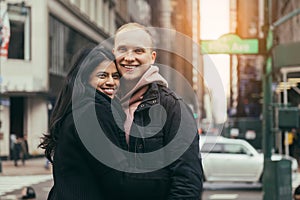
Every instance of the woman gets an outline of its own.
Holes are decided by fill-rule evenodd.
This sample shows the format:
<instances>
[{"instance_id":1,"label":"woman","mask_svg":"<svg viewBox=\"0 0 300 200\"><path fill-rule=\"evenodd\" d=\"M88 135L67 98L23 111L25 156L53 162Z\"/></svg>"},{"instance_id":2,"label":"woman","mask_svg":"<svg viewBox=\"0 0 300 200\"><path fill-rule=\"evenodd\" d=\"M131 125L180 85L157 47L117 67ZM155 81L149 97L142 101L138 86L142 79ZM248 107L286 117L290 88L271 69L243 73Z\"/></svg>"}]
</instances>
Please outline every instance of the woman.
<instances>
[{"instance_id":1,"label":"woman","mask_svg":"<svg viewBox=\"0 0 300 200\"><path fill-rule=\"evenodd\" d=\"M49 135L45 135L40 145L45 151L46 156L53 164L53 169L54 185L49 193L48 200L74 200L111 199L115 184L109 185L107 182L119 183L120 172L105 165L107 156L122 166L120 159L107 153L111 152L108 148L115 145L119 146L118 134L124 134L121 128L125 116L118 102L111 100L114 96L119 85L119 74L113 61L114 57L110 52L100 46L93 49L85 49L79 54L66 78L65 83L59 95L50 120L50 126ZM99 133L99 128L110 141L108 141L100 137L102 133ZM95 126L95 117L97 123Z\"/></svg>"}]
</instances>

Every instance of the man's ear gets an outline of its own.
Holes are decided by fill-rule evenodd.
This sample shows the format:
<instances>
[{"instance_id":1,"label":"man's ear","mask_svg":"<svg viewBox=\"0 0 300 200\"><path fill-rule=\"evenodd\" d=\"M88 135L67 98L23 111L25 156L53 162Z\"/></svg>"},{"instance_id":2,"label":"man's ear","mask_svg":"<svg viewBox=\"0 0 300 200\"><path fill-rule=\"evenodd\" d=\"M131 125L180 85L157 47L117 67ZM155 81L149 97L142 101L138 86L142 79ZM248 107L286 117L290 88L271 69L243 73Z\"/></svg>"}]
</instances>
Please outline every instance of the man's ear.
<instances>
[{"instance_id":1,"label":"man's ear","mask_svg":"<svg viewBox=\"0 0 300 200\"><path fill-rule=\"evenodd\" d=\"M156 51L153 50L151 54L152 61L151 64L154 64L156 59L156 55L157 55Z\"/></svg>"},{"instance_id":2,"label":"man's ear","mask_svg":"<svg viewBox=\"0 0 300 200\"><path fill-rule=\"evenodd\" d=\"M115 50L113 47L112 50L113 55Z\"/></svg>"}]
</instances>

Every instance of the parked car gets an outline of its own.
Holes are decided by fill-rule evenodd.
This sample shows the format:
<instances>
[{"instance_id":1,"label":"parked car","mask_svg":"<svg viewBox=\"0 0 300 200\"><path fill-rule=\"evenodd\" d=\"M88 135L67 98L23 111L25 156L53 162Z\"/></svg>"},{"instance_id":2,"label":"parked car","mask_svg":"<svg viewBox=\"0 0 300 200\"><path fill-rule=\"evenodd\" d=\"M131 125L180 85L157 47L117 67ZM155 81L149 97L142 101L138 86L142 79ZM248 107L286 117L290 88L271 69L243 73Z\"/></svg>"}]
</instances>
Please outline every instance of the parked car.
<instances>
[{"instance_id":1,"label":"parked car","mask_svg":"<svg viewBox=\"0 0 300 200\"><path fill-rule=\"evenodd\" d=\"M263 173L263 162L264 158L262 153L260 153L252 146L246 140L238 139L227 138L220 136L202 136L200 139L200 150L202 158L203 168L205 181L212 182L261 182ZM271 158L273 160L279 160L284 157L292 162L292 179L294 180L296 177L298 168L298 164L296 159L290 156L286 157L278 154L274 154Z\"/></svg>"}]
</instances>

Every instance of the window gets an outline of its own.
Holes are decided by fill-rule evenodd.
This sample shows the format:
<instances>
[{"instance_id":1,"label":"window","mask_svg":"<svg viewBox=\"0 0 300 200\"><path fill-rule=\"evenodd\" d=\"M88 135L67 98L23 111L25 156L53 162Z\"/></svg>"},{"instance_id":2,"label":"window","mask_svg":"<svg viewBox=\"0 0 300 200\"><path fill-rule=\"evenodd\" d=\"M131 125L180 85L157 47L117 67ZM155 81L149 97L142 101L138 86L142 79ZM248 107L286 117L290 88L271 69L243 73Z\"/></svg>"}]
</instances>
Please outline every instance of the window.
<instances>
[{"instance_id":1,"label":"window","mask_svg":"<svg viewBox=\"0 0 300 200\"><path fill-rule=\"evenodd\" d=\"M243 145L237 144L224 144L224 151L225 153L234 154L247 154L247 150Z\"/></svg>"},{"instance_id":2,"label":"window","mask_svg":"<svg viewBox=\"0 0 300 200\"><path fill-rule=\"evenodd\" d=\"M222 144L214 143L206 143L202 146L201 151L203 153L222 153L222 146L223 146Z\"/></svg>"},{"instance_id":3,"label":"window","mask_svg":"<svg viewBox=\"0 0 300 200\"><path fill-rule=\"evenodd\" d=\"M10 24L10 32L11 32L8 50L8 58L13 59L17 59L30 60L30 51L31 53L30 46L30 22L31 10L27 7L21 4L8 4L8 13Z\"/></svg>"},{"instance_id":4,"label":"window","mask_svg":"<svg viewBox=\"0 0 300 200\"><path fill-rule=\"evenodd\" d=\"M50 63L49 64L51 73L56 75L65 76L69 69L72 57L74 56L79 49L90 44L97 44L97 43L68 26L52 16L50 16L49 31L50 31L49 36L50 34L49 43L50 44L49 59Z\"/></svg>"}]
</instances>

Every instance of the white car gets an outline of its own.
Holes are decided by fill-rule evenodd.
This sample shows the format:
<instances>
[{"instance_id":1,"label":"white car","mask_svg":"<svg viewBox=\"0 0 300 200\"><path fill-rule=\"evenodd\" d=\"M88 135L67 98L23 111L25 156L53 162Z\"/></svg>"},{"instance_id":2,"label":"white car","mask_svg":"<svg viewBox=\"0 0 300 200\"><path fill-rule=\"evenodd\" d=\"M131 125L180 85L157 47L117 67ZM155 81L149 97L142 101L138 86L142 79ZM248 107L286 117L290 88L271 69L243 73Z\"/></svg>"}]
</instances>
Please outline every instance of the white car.
<instances>
[{"instance_id":1,"label":"white car","mask_svg":"<svg viewBox=\"0 0 300 200\"><path fill-rule=\"evenodd\" d=\"M262 182L263 166L263 162L264 158L262 153L260 153L252 146L246 141L241 139L235 139L227 138L220 136L201 136L200 141L200 148L202 159L203 168L205 181L212 182ZM296 179L296 175L298 168L298 164L296 159L289 156L287 157L275 154L270 158L275 161L284 158L292 161L292 180Z\"/></svg>"}]
</instances>

